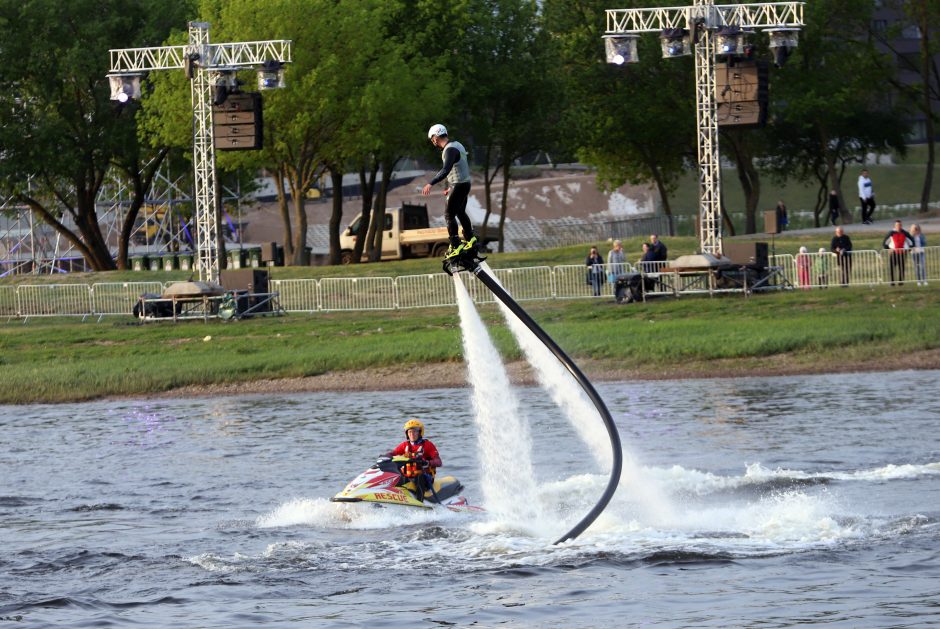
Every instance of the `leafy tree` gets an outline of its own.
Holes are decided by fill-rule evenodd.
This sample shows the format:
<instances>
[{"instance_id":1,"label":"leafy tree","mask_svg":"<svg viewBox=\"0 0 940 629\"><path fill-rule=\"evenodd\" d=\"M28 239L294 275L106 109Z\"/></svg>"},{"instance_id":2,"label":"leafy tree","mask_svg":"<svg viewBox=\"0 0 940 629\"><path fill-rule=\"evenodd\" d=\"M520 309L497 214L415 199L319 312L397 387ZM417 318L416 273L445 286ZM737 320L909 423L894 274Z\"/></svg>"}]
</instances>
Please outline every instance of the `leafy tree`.
<instances>
[{"instance_id":1,"label":"leafy tree","mask_svg":"<svg viewBox=\"0 0 940 629\"><path fill-rule=\"evenodd\" d=\"M898 69L917 78L911 81L905 81L899 76L890 77L891 85L914 107L924 115L926 142L928 155L921 195L920 212L928 212L936 158L937 112L940 99L940 64L937 59L940 54L940 28L940 4L934 0L890 0L884 3L905 18L897 26L884 30L871 29L871 37L882 46L892 52L891 63L896 59ZM913 26L918 36L918 50L916 55L905 54L897 49L894 44L895 38L909 31Z\"/></svg>"},{"instance_id":2,"label":"leafy tree","mask_svg":"<svg viewBox=\"0 0 940 629\"><path fill-rule=\"evenodd\" d=\"M475 160L483 165L484 191L486 210L482 237L486 235L486 224L492 212L492 186L498 173L502 173L502 188L500 198L499 251L503 251L508 190L513 161L538 149L548 149L554 142L559 125L560 112L564 110L564 97L555 48L541 22L537 3L531 0L475 0L473 6L474 21L467 34L467 56L470 61L465 88L459 100L465 108L464 119L476 145L482 148L483 155Z\"/></svg>"},{"instance_id":3,"label":"leafy tree","mask_svg":"<svg viewBox=\"0 0 940 629\"><path fill-rule=\"evenodd\" d=\"M890 76L867 35L872 4L864 0L819 0L805 6L805 26L795 53L778 72L771 93L775 122L769 129L775 150L768 162L768 169L779 178L793 176L802 181L815 180L819 185L818 201L815 210L815 224L819 227L829 189L837 190L843 221L851 221L851 213L841 193L841 180L848 164L862 162L868 152L905 151L904 135L907 130L902 109L873 86L885 84Z\"/></svg>"},{"instance_id":4,"label":"leafy tree","mask_svg":"<svg viewBox=\"0 0 940 629\"><path fill-rule=\"evenodd\" d=\"M543 4L547 26L561 52L570 98L563 126L568 133L566 140L575 150L579 158L597 169L599 181L610 189L626 183L637 184L651 182L657 187L665 214L671 215L670 193L674 191L680 175L694 162L696 137L694 102L694 77L691 58L662 60L657 37L641 36L638 42L640 63L613 67L605 63L602 37L605 27L605 10L610 6L602 0L546 0ZM658 6L656 2L641 2L636 4Z\"/></svg>"},{"instance_id":5,"label":"leafy tree","mask_svg":"<svg viewBox=\"0 0 940 629\"><path fill-rule=\"evenodd\" d=\"M463 2L446 2L442 0L396 0L383 3L382 23L375 33L378 43L364 73L366 82L361 91L354 120L358 129L353 138L356 155L351 161L358 165L363 189L363 216L371 216L371 221L362 221L352 261L359 262L364 247L370 261L379 260L381 255L386 196L395 166L404 155L413 154L427 147L425 132L431 123L450 110L453 96L460 89L452 70L460 67L461 59L454 51L459 49L468 15ZM376 176L380 171L383 178L376 188Z\"/></svg>"},{"instance_id":6,"label":"leafy tree","mask_svg":"<svg viewBox=\"0 0 940 629\"><path fill-rule=\"evenodd\" d=\"M294 264L304 264L307 233L306 193L319 179L352 135L361 93L366 85L370 62L378 53L381 43L376 33L380 23L382 3L375 0L281 0L260 4L251 0L227 0L222 16L226 32L238 32L242 37L291 39L294 59L286 71L287 89L266 93L265 126L265 149L261 156L276 182L285 232L285 256L292 257ZM282 182L287 182L293 206L293 213L288 213ZM337 229L330 255L338 262L338 216ZM314 16L315 19L297 20L298 15ZM333 190L341 198L342 185Z\"/></svg>"},{"instance_id":7,"label":"leafy tree","mask_svg":"<svg viewBox=\"0 0 940 629\"><path fill-rule=\"evenodd\" d=\"M109 244L99 227L96 200L109 169L117 164L131 180L135 198L122 226L119 262L125 266L127 240L151 179L166 151L147 152L139 146L134 130L135 104L117 105L109 100L110 92L106 75L109 69L108 48L159 45L174 27L185 20L189 3L166 0L92 0L15 2L6 0L0 3L0 142L0 186L17 201L27 206L75 247L95 271L115 268Z\"/></svg>"}]
</instances>

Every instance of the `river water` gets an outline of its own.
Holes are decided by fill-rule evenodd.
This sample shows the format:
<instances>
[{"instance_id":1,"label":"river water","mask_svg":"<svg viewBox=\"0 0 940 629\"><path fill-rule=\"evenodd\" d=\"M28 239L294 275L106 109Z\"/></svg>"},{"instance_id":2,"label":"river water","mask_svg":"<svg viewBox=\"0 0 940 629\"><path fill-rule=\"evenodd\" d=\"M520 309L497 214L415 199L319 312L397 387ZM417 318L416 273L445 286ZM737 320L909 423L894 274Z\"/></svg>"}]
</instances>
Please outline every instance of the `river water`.
<instances>
[{"instance_id":1,"label":"river water","mask_svg":"<svg viewBox=\"0 0 940 629\"><path fill-rule=\"evenodd\" d=\"M818 623L840 626L922 626L940 623L940 371L767 378L599 384L619 429L627 458L618 493L601 518L578 539L552 546L591 506L608 482L603 462L538 386L513 389L528 431L505 430L503 452L480 452L471 389L101 402L50 406L0 407L0 624L7 626L150 626L154 627L351 626L676 627L781 626ZM449 472L463 481L470 501L492 510L474 514L331 503L328 498L401 438L401 423L412 414L425 420ZM518 487L482 488L483 461L521 479ZM519 509L497 504L509 492Z\"/></svg>"}]
</instances>

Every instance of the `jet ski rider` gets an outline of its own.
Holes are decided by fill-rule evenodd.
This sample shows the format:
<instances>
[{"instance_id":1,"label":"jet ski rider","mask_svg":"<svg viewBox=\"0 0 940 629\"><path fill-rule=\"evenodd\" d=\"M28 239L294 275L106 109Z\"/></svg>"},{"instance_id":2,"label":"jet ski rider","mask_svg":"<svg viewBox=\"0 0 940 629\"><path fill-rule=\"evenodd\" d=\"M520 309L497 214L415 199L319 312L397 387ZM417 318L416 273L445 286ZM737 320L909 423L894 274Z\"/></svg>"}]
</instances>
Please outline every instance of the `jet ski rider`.
<instances>
[{"instance_id":1,"label":"jet ski rider","mask_svg":"<svg viewBox=\"0 0 940 629\"><path fill-rule=\"evenodd\" d=\"M437 468L442 465L438 450L432 442L424 438L424 424L417 419L411 418L403 426L407 439L387 454L391 456L409 456L415 461L402 465L402 474L407 478L414 481L416 488L416 498L423 502L425 491L433 491L433 483Z\"/></svg>"}]
</instances>

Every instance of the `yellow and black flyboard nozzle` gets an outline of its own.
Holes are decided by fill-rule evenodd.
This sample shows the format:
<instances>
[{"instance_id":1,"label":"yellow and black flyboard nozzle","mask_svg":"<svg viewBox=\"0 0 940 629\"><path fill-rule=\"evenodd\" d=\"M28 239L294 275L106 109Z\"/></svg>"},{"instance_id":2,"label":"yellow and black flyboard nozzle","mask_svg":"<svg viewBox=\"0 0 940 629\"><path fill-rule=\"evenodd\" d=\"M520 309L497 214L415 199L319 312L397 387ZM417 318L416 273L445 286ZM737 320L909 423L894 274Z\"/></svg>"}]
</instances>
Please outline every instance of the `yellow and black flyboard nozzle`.
<instances>
[{"instance_id":1,"label":"yellow and black flyboard nozzle","mask_svg":"<svg viewBox=\"0 0 940 629\"><path fill-rule=\"evenodd\" d=\"M458 255L450 257L445 257L442 264L443 270L450 276L463 270L474 273L479 269L480 263L486 259L485 257L478 255L478 250L474 247L473 249L459 253Z\"/></svg>"}]
</instances>

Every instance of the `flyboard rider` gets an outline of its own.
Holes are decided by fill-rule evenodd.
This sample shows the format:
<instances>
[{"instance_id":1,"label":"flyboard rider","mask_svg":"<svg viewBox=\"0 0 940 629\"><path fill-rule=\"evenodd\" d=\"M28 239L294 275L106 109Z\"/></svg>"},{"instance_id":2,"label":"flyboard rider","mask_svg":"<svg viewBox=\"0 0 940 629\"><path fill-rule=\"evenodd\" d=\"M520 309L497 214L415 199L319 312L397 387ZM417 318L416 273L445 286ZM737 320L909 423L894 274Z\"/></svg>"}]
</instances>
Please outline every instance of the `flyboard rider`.
<instances>
[{"instance_id":1,"label":"flyboard rider","mask_svg":"<svg viewBox=\"0 0 940 629\"><path fill-rule=\"evenodd\" d=\"M446 178L447 184L444 193L447 197L445 216L450 243L444 259L456 257L463 253L473 251L477 244L477 239L473 232L473 226L466 212L467 201L471 185L471 178L466 148L460 143L449 139L447 129L441 124L435 124L428 130L428 137L434 147L442 150L443 167L422 189L422 196L429 196L434 185ZM463 233L463 241L458 236L458 219Z\"/></svg>"},{"instance_id":2,"label":"flyboard rider","mask_svg":"<svg viewBox=\"0 0 940 629\"><path fill-rule=\"evenodd\" d=\"M432 490L436 469L442 465L439 453L435 445L430 441L424 438L424 424L418 420L413 418L407 421L403 427L405 432L406 440L389 452L387 456L410 456L413 460L402 467L402 475L414 481L416 488L416 497L419 501L423 501L425 492Z\"/></svg>"}]
</instances>

